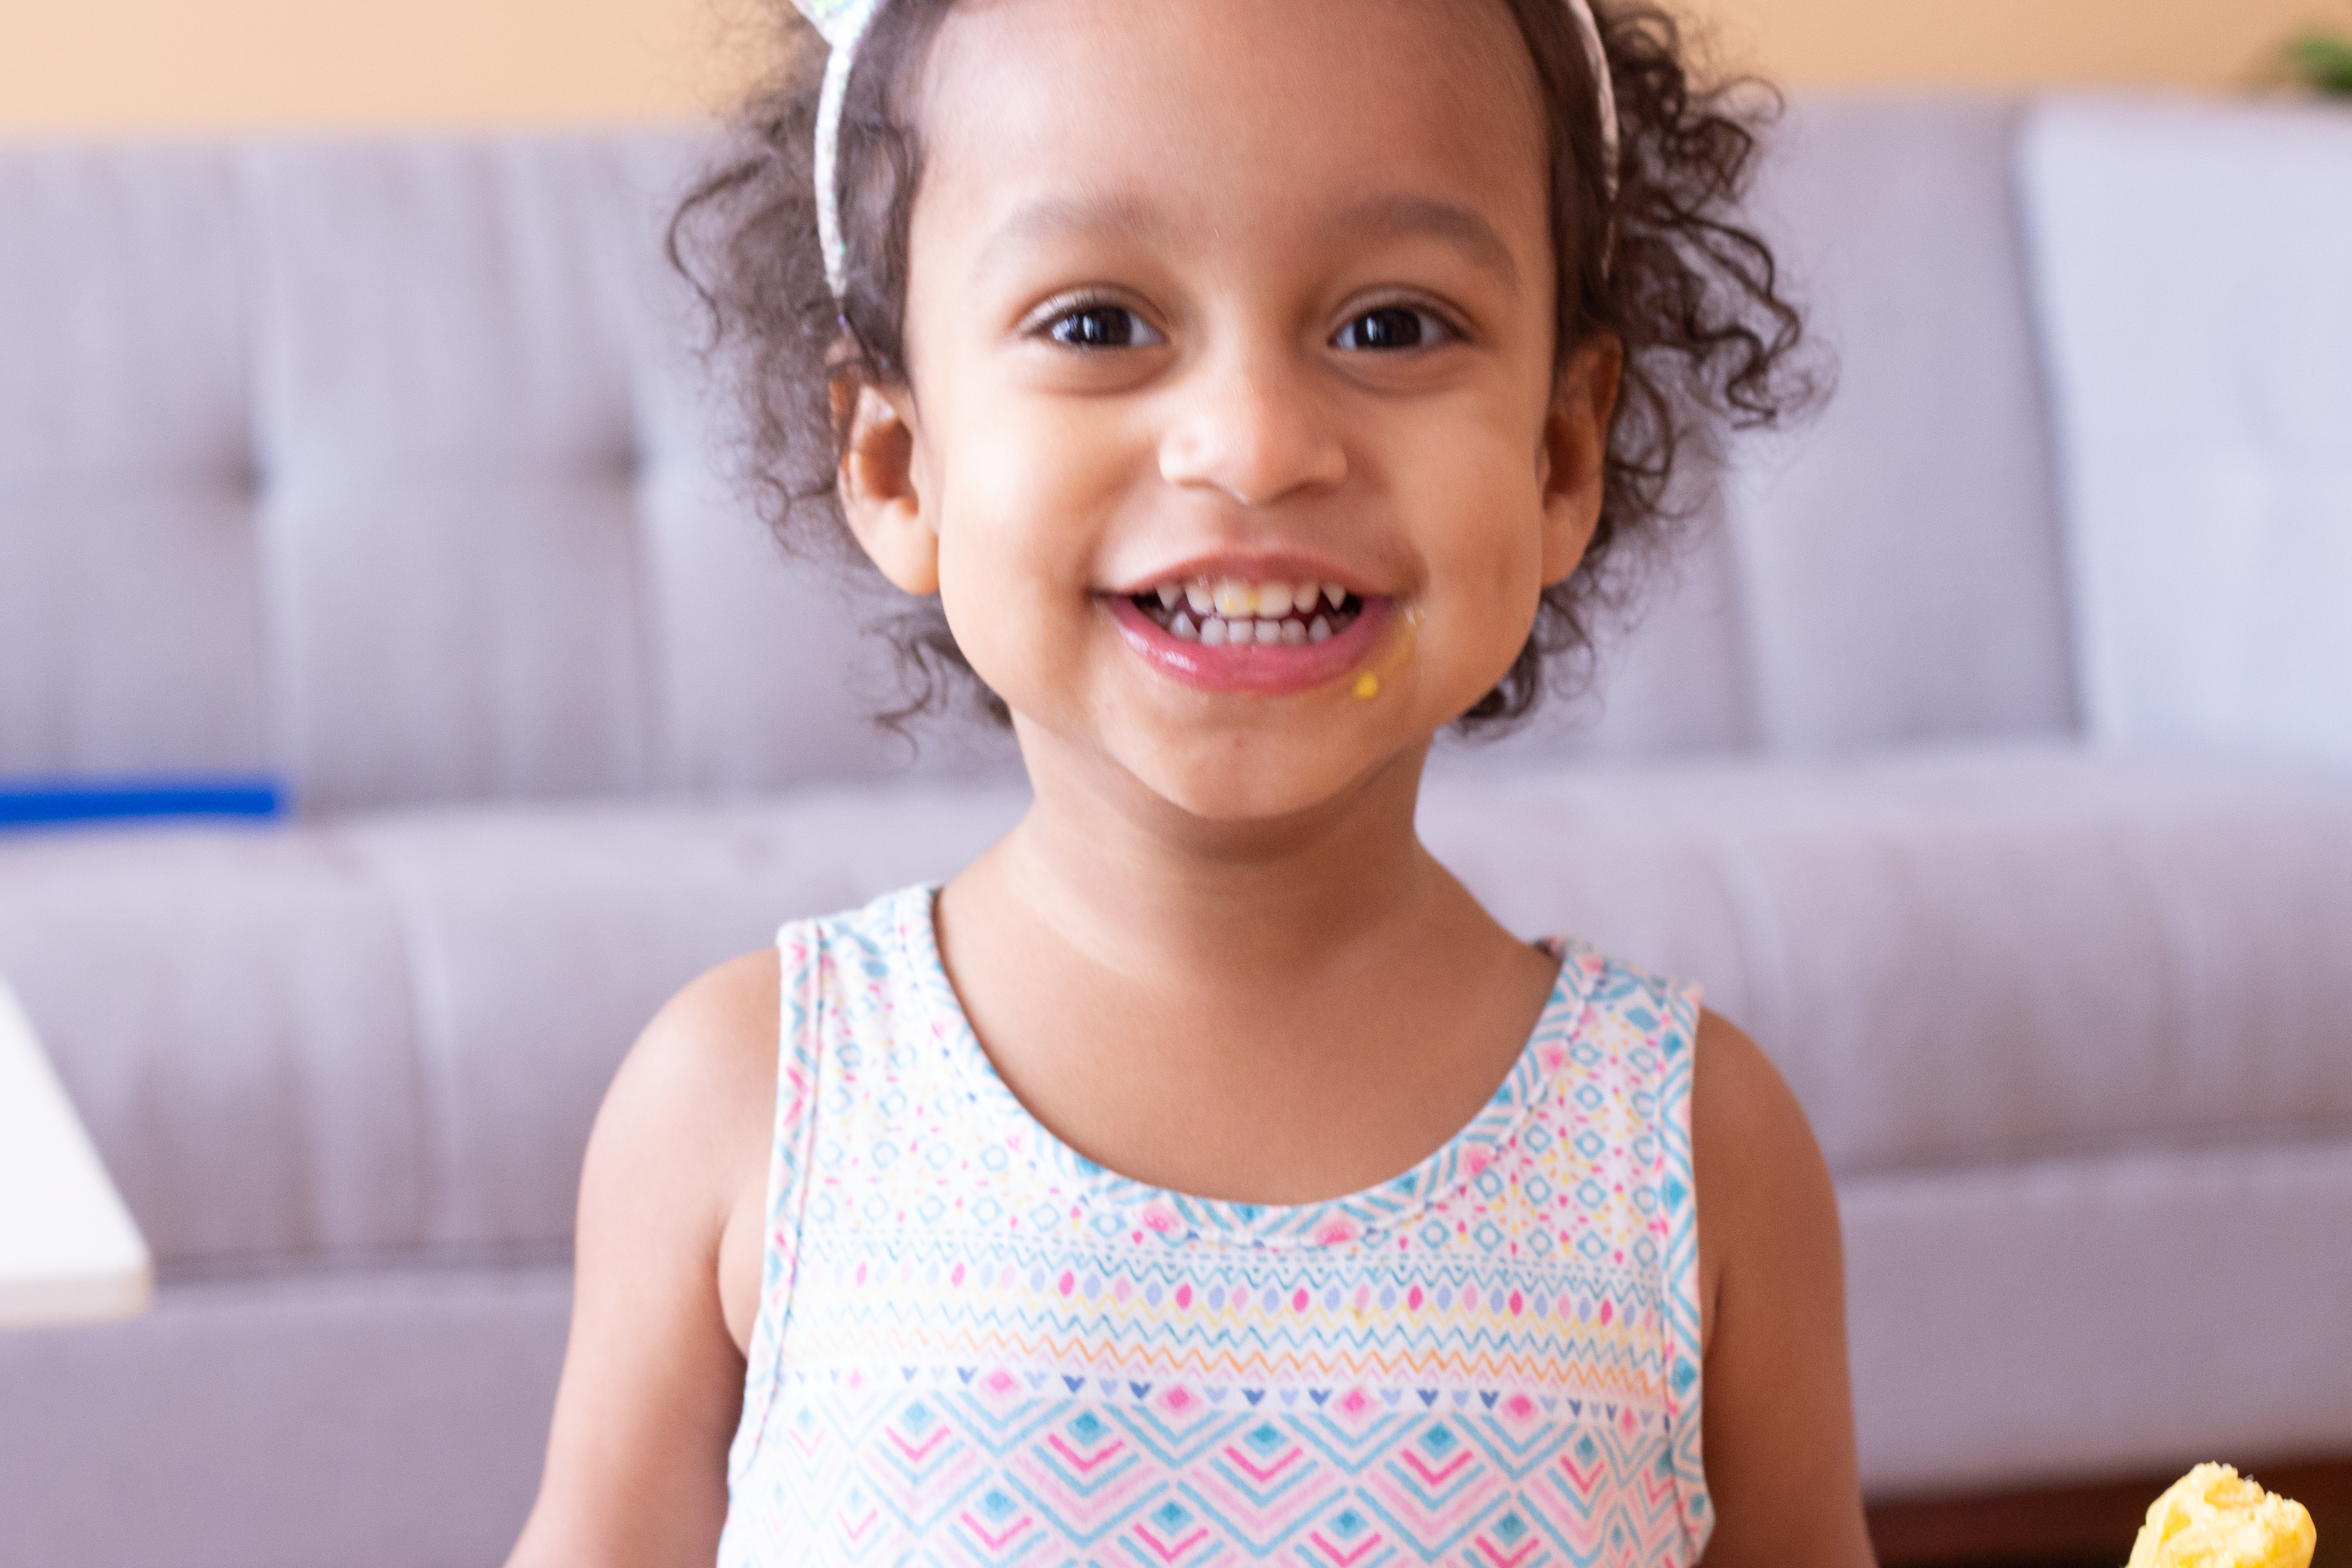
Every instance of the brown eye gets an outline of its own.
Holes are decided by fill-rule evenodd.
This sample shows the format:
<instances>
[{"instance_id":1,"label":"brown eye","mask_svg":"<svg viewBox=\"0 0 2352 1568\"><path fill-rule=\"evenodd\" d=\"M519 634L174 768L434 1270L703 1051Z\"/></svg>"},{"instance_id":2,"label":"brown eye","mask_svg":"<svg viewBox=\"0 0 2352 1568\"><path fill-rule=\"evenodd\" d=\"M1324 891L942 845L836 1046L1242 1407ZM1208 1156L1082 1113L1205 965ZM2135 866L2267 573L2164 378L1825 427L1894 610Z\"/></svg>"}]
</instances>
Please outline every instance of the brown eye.
<instances>
[{"instance_id":1,"label":"brown eye","mask_svg":"<svg viewBox=\"0 0 2352 1568\"><path fill-rule=\"evenodd\" d=\"M1160 342L1159 335L1132 310L1111 304L1091 304L1070 310L1054 318L1047 327L1048 337L1062 346L1082 350L1118 349L1150 345Z\"/></svg>"},{"instance_id":2,"label":"brown eye","mask_svg":"<svg viewBox=\"0 0 2352 1568\"><path fill-rule=\"evenodd\" d=\"M1381 307L1360 314L1343 325L1333 340L1336 346L1348 351L1394 352L1423 348L1443 342L1451 334L1444 323L1429 311L1400 305Z\"/></svg>"}]
</instances>

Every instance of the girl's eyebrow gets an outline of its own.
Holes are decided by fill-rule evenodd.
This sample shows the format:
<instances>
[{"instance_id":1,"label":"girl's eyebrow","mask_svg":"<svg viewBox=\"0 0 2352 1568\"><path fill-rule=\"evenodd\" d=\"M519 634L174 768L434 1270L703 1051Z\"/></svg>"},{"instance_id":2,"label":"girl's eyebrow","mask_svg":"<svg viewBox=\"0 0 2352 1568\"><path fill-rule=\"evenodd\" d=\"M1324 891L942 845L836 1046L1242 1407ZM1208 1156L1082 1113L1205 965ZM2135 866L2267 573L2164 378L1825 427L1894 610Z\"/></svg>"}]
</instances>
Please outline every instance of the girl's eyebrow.
<instances>
[{"instance_id":1,"label":"girl's eyebrow","mask_svg":"<svg viewBox=\"0 0 2352 1568\"><path fill-rule=\"evenodd\" d=\"M1329 231L1344 242L1361 244L1426 237L1444 242L1507 285L1516 286L1520 272L1511 250L1494 226L1475 210L1444 199L1405 193L1386 193L1367 197L1344 208L1329 225ZM1078 235L1110 236L1154 247L1171 242L1178 227L1148 204L1123 195L1046 195L1016 207L983 245L975 269L986 271L1006 251L1045 240Z\"/></svg>"},{"instance_id":2,"label":"girl's eyebrow","mask_svg":"<svg viewBox=\"0 0 2352 1568\"><path fill-rule=\"evenodd\" d=\"M1364 242L1428 237L1446 242L1475 265L1492 273L1507 285L1517 285L1519 270L1511 250L1494 226L1474 209L1445 200L1402 192L1370 196L1344 209L1331 226L1333 233L1348 240Z\"/></svg>"},{"instance_id":3,"label":"girl's eyebrow","mask_svg":"<svg viewBox=\"0 0 2352 1568\"><path fill-rule=\"evenodd\" d=\"M975 270L987 270L1004 252L1045 240L1080 235L1116 237L1154 246L1171 238L1175 227L1146 204L1121 195L1045 196L1016 207L988 238L976 260Z\"/></svg>"}]
</instances>

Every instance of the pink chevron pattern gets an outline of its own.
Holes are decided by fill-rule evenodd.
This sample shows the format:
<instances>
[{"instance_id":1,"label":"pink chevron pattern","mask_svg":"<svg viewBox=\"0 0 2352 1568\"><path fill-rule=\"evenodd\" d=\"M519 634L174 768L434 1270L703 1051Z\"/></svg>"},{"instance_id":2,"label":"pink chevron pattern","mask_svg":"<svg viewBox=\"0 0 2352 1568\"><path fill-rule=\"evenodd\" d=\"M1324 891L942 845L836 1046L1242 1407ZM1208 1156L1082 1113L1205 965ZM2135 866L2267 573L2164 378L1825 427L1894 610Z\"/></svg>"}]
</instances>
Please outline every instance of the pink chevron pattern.
<instances>
[{"instance_id":1,"label":"pink chevron pattern","mask_svg":"<svg viewBox=\"0 0 2352 1568\"><path fill-rule=\"evenodd\" d=\"M1442 1150L1380 1189L1289 1209L1212 1201L1146 1187L1087 1162L1027 1115L992 1071L946 982L930 921L934 889L919 888L781 932L785 1005L762 1293L730 1473L722 1568L794 1563L1182 1565L1268 1562L1326 1568L1444 1562L1465 1568L1655 1568L1696 1563L1713 1526L1701 1460L1696 1220L1688 1147L1689 1086L1699 997L1561 942L1559 984L1517 1064L1488 1106Z\"/></svg>"}]
</instances>

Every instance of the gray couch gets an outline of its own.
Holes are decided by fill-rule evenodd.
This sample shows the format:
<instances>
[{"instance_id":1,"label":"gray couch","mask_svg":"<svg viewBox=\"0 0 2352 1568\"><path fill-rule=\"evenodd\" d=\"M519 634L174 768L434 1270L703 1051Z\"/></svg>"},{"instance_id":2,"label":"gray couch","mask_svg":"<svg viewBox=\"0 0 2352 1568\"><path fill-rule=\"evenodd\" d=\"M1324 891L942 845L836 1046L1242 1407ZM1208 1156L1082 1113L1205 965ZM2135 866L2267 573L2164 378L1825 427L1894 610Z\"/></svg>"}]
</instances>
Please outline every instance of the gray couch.
<instances>
[{"instance_id":1,"label":"gray couch","mask_svg":"<svg viewBox=\"0 0 2352 1568\"><path fill-rule=\"evenodd\" d=\"M1023 786L1001 740L950 725L911 752L863 717L890 689L867 592L778 557L726 482L727 421L701 385L692 314L657 258L659 221L704 146L690 136L607 136L0 149L0 778L269 774L299 805L280 826L166 825L0 836L0 957L161 1262L157 1308L132 1325L0 1336L0 1564L427 1568L497 1561L530 1498L565 1330L574 1181L590 1116L633 1031L676 985L793 918L950 871L1017 816ZM1943 1491L2178 1464L2352 1453L2352 120L2317 110L1903 100L1804 103L1757 199L1843 362L1840 397L1811 428L1741 447L1603 688L1502 746L1447 752L1426 791L1426 837L1515 927L1579 932L1649 965L1699 977L1782 1065L1840 1179L1864 1474L1877 1495Z\"/></svg>"}]
</instances>

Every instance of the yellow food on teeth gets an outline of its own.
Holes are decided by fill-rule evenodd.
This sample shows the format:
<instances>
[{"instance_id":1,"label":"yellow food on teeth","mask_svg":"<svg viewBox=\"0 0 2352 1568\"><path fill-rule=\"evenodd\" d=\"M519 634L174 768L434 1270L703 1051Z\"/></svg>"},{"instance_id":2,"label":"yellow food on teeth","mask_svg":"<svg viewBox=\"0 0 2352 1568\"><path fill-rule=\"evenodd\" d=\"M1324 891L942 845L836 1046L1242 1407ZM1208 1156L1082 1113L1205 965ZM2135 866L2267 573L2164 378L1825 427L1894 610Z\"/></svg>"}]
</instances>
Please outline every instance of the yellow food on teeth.
<instances>
[{"instance_id":1,"label":"yellow food on teeth","mask_svg":"<svg viewBox=\"0 0 2352 1568\"><path fill-rule=\"evenodd\" d=\"M2128 1568L2308 1568L2316 1547L2315 1529L2307 1511L2299 1503L2274 1495L2227 1466L2202 1463L2173 1485L2151 1505L2129 1560Z\"/></svg>"}]
</instances>

